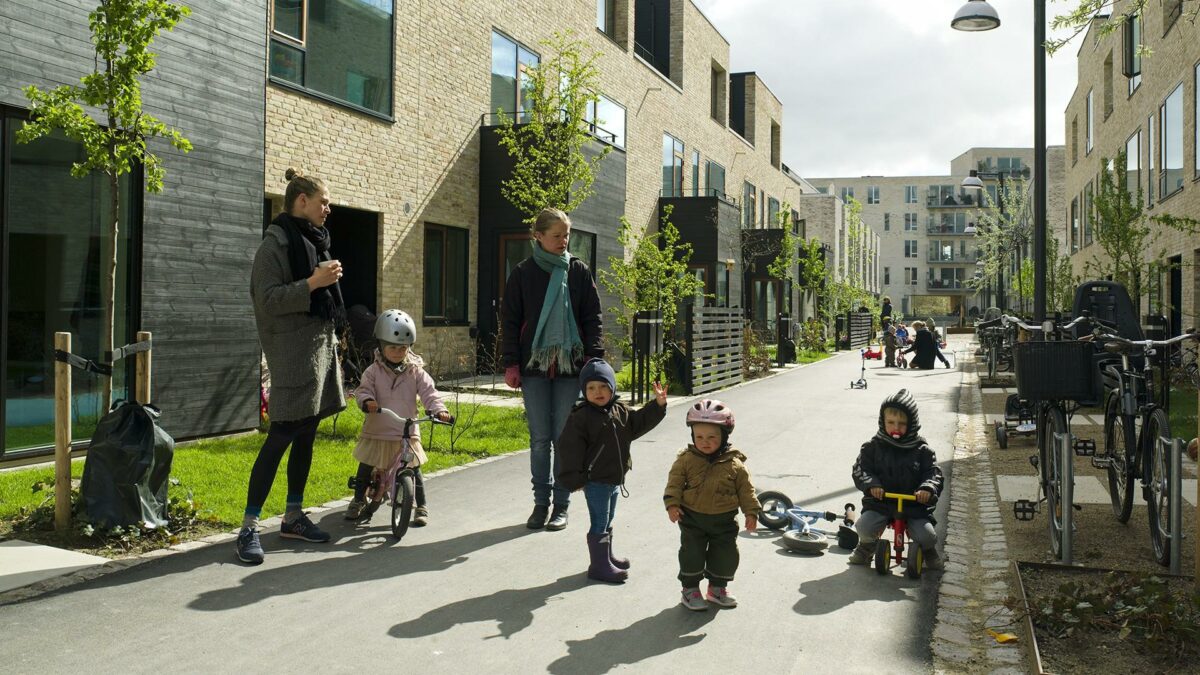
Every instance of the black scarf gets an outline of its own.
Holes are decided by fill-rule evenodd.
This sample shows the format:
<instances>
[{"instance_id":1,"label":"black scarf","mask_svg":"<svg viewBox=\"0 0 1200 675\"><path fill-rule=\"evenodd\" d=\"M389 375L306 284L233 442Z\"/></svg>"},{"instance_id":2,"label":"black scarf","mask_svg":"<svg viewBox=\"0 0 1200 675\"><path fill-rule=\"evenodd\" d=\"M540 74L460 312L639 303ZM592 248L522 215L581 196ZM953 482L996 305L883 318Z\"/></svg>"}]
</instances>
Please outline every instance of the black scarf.
<instances>
[{"instance_id":1,"label":"black scarf","mask_svg":"<svg viewBox=\"0 0 1200 675\"><path fill-rule=\"evenodd\" d=\"M287 213L281 213L271 222L282 228L286 234L288 242L288 257L291 273L295 280L307 279L313 272L319 261L331 260L329 252L331 240L328 230L322 227L316 227L306 219L294 217ZM348 324L339 282L311 291L309 314L335 323L335 328L339 331Z\"/></svg>"}]
</instances>

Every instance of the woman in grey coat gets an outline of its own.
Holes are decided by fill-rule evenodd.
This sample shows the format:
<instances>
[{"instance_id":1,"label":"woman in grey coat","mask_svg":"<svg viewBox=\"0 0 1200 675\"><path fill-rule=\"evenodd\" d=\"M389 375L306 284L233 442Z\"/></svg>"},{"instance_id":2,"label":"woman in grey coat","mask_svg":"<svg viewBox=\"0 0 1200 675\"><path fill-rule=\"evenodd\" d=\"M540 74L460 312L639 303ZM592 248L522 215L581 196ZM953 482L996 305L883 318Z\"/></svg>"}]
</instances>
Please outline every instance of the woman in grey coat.
<instances>
[{"instance_id":1,"label":"woman in grey coat","mask_svg":"<svg viewBox=\"0 0 1200 675\"><path fill-rule=\"evenodd\" d=\"M293 169L288 169L284 211L272 221L254 258L251 280L251 292L259 338L272 379L269 411L272 424L251 472L243 524L237 540L238 559L249 564L259 564L265 559L258 532L258 520L284 453L291 446L287 469L288 492L281 536L312 542L329 542L329 534L319 529L302 511L303 494L311 465L313 447L319 420L346 408L336 348L336 328L345 323L345 312L338 283L343 269L329 254L330 238L324 224L330 210L330 194L320 179L301 176Z\"/></svg>"}]
</instances>

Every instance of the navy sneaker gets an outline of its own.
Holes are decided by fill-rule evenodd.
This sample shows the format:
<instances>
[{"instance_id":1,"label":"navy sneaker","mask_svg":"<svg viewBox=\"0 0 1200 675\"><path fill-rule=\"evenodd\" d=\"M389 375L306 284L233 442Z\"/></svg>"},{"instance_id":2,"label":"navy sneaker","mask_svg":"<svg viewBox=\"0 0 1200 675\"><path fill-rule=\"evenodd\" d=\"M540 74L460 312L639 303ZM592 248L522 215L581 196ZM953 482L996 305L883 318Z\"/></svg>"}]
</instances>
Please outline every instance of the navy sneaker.
<instances>
[{"instance_id":1,"label":"navy sneaker","mask_svg":"<svg viewBox=\"0 0 1200 675\"><path fill-rule=\"evenodd\" d=\"M257 530L249 527L243 527L239 533L236 544L237 550L237 556L240 561L248 564L255 565L261 564L264 561L265 553L261 545L259 534Z\"/></svg>"},{"instance_id":2,"label":"navy sneaker","mask_svg":"<svg viewBox=\"0 0 1200 675\"><path fill-rule=\"evenodd\" d=\"M285 522L280 527L281 538L299 539L310 542L319 543L329 542L331 538L330 534L322 530L311 521L306 514L302 514L299 518L290 523Z\"/></svg>"}]
</instances>

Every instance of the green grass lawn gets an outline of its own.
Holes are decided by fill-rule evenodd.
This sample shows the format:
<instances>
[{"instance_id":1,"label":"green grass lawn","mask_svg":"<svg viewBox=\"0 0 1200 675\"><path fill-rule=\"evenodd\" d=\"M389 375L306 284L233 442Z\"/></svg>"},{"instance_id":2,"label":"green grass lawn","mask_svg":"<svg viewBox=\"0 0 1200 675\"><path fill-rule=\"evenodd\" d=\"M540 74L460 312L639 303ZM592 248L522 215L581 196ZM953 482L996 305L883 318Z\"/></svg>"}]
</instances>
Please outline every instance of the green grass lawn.
<instances>
[{"instance_id":1,"label":"green grass lawn","mask_svg":"<svg viewBox=\"0 0 1200 675\"><path fill-rule=\"evenodd\" d=\"M248 476L264 438L261 432L189 443L176 448L171 475L182 483L170 490L191 490L201 510L230 526L240 523L245 505ZM450 449L450 427L423 425L422 436L429 460L422 470L427 473L480 459L528 448L528 433L522 408L480 406L474 410L466 404L459 406L450 399L446 403L459 420L454 450ZM350 495L346 480L356 472L357 464L351 455L364 415L352 406L338 417L335 434L333 418L325 419L319 428L309 480L305 493L305 505L318 504ZM53 467L44 467L0 473L0 520L11 519L24 507L36 506L44 496L32 492L31 486L38 481L53 482ZM264 518L282 513L286 492L286 456L263 511ZM72 463L72 476L82 477L83 461Z\"/></svg>"},{"instance_id":2,"label":"green grass lawn","mask_svg":"<svg viewBox=\"0 0 1200 675\"><path fill-rule=\"evenodd\" d=\"M1172 434L1177 437L1183 438L1185 442L1197 436L1197 392L1189 386L1173 387L1170 393L1170 426Z\"/></svg>"},{"instance_id":3,"label":"green grass lawn","mask_svg":"<svg viewBox=\"0 0 1200 675\"><path fill-rule=\"evenodd\" d=\"M801 364L811 363L831 357L832 353L821 351L799 350L797 356L797 362Z\"/></svg>"}]
</instances>

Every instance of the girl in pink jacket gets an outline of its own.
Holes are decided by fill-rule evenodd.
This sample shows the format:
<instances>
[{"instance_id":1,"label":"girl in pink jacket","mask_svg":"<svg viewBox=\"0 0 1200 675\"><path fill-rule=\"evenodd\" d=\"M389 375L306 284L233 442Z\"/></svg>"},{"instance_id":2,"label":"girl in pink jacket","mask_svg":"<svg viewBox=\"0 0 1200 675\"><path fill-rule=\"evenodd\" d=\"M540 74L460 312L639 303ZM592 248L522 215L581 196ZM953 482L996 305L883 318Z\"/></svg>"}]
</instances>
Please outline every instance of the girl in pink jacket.
<instances>
[{"instance_id":1,"label":"girl in pink jacket","mask_svg":"<svg viewBox=\"0 0 1200 675\"><path fill-rule=\"evenodd\" d=\"M366 503L365 491L374 467L385 472L403 450L403 425L390 417L376 414L380 408L387 408L403 418L417 418L417 398L421 400L426 411L444 421L451 421L451 416L438 394L433 378L423 369L423 360L410 349L416 338L415 322L405 312L393 309L382 313L376 321L374 335L380 344L373 364L366 369L353 395L358 405L367 415L353 455L359 462L355 495L344 516L348 520L369 519L381 502ZM419 465L425 458L419 435L419 425L411 428L410 447L416 457L414 474L416 507L412 525L426 526L429 515Z\"/></svg>"}]
</instances>

